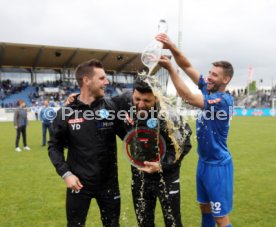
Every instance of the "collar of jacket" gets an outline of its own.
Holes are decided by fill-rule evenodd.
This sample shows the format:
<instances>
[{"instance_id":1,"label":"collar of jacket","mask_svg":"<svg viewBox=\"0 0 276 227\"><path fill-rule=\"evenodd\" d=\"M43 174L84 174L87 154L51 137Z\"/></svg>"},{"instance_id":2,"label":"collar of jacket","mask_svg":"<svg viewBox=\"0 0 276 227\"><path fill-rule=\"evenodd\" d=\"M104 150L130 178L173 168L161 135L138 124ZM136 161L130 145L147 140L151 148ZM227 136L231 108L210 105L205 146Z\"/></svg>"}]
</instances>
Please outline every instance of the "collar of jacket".
<instances>
[{"instance_id":1,"label":"collar of jacket","mask_svg":"<svg viewBox=\"0 0 276 227\"><path fill-rule=\"evenodd\" d=\"M99 98L92 102L90 105L86 104L79 100L79 95L81 94L79 94L75 96L74 100L69 106L73 108L77 108L84 107L92 108L100 104L104 99L104 97Z\"/></svg>"}]
</instances>

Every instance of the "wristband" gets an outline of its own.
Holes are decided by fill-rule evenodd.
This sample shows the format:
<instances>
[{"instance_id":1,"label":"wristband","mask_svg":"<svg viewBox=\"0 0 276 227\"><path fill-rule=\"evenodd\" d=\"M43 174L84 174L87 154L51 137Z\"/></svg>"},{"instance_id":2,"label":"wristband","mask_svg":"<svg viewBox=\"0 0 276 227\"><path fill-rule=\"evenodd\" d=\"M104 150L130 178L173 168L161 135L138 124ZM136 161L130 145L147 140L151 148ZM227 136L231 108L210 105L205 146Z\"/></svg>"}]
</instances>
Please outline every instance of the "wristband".
<instances>
[{"instance_id":1,"label":"wristband","mask_svg":"<svg viewBox=\"0 0 276 227\"><path fill-rule=\"evenodd\" d=\"M64 179L69 176L73 175L71 171L67 171L62 177L62 179Z\"/></svg>"}]
</instances>

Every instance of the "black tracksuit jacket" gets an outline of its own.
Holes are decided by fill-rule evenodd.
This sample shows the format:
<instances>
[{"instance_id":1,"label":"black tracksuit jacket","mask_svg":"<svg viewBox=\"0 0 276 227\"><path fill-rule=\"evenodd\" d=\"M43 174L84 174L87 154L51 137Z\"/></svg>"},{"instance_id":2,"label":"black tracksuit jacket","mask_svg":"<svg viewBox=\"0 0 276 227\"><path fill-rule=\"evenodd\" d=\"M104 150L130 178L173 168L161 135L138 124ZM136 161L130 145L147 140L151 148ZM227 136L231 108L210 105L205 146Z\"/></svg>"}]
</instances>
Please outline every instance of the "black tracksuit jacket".
<instances>
[{"instance_id":1,"label":"black tracksuit jacket","mask_svg":"<svg viewBox=\"0 0 276 227\"><path fill-rule=\"evenodd\" d=\"M100 117L99 111L107 110L111 117L111 112L115 117L116 108L110 100L103 98L101 98L93 102L90 106L83 103L76 98L75 101L66 107L62 107L57 113L57 116L53 123L54 133L50 140L48 149L50 158L58 173L61 177L68 171L70 171L80 179L81 183L85 186L90 186L95 189L99 189L107 187L111 185L118 185L116 136L116 134L123 138L124 132L117 123L116 118L112 120ZM67 159L65 159L64 148L68 149Z\"/></svg>"},{"instance_id":2,"label":"black tracksuit jacket","mask_svg":"<svg viewBox=\"0 0 276 227\"><path fill-rule=\"evenodd\" d=\"M173 181L178 179L180 170L181 162L184 156L188 154L191 148L190 137L192 132L188 124L181 126L183 131L184 127L186 132L186 137L181 147L181 155L179 159L175 162L175 149L171 140L168 135L168 130L165 121L159 120L160 124L160 133L163 137L165 141L166 145L166 149L164 157L161 161L162 171L162 175L166 181L166 179ZM133 105L132 98L132 92L126 92L121 95L112 98L116 105L119 110L129 111ZM126 118L123 123L126 133L136 127L147 127L146 120L140 121L142 120L133 119L136 125L130 125ZM160 180L160 174L158 173L149 174L144 172L144 177L147 179L156 180ZM132 166L132 171L135 176L138 170Z\"/></svg>"}]
</instances>

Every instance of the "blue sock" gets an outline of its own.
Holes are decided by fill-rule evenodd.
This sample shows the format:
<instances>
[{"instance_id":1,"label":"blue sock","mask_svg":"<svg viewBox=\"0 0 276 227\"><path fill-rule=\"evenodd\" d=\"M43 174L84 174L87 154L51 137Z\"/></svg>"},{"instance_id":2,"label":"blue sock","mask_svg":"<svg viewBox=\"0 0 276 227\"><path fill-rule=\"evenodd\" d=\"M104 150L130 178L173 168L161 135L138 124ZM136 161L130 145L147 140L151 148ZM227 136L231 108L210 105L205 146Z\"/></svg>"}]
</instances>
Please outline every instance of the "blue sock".
<instances>
[{"instance_id":1,"label":"blue sock","mask_svg":"<svg viewBox=\"0 0 276 227\"><path fill-rule=\"evenodd\" d=\"M200 226L205 227L215 227L216 223L215 224L215 220L211 213L207 214L209 213L202 213L202 225Z\"/></svg>"}]
</instances>

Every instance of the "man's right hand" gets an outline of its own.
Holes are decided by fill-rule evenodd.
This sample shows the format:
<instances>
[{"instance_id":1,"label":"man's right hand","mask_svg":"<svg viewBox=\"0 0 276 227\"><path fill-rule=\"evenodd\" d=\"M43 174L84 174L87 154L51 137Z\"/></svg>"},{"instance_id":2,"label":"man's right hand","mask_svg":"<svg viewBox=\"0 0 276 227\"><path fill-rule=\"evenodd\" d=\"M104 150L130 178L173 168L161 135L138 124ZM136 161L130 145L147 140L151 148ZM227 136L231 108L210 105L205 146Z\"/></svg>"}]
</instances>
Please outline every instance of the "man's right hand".
<instances>
[{"instance_id":1,"label":"man's right hand","mask_svg":"<svg viewBox=\"0 0 276 227\"><path fill-rule=\"evenodd\" d=\"M64 104L64 105L68 105L72 103L74 100L76 95L77 97L78 93L73 93L69 95Z\"/></svg>"},{"instance_id":2,"label":"man's right hand","mask_svg":"<svg viewBox=\"0 0 276 227\"><path fill-rule=\"evenodd\" d=\"M164 47L163 45L163 49L167 49L172 50L175 45L170 39L168 35L163 33L158 34L155 38L156 40L161 42L162 44L163 42Z\"/></svg>"},{"instance_id":3,"label":"man's right hand","mask_svg":"<svg viewBox=\"0 0 276 227\"><path fill-rule=\"evenodd\" d=\"M160 163L158 162L151 162L145 161L144 164L146 166L138 168L138 170L151 174L156 172L160 172L161 168Z\"/></svg>"},{"instance_id":4,"label":"man's right hand","mask_svg":"<svg viewBox=\"0 0 276 227\"><path fill-rule=\"evenodd\" d=\"M73 189L74 190L78 190L82 189L83 186L77 176L73 175L71 175L67 176L64 180L66 183L67 188Z\"/></svg>"}]
</instances>

